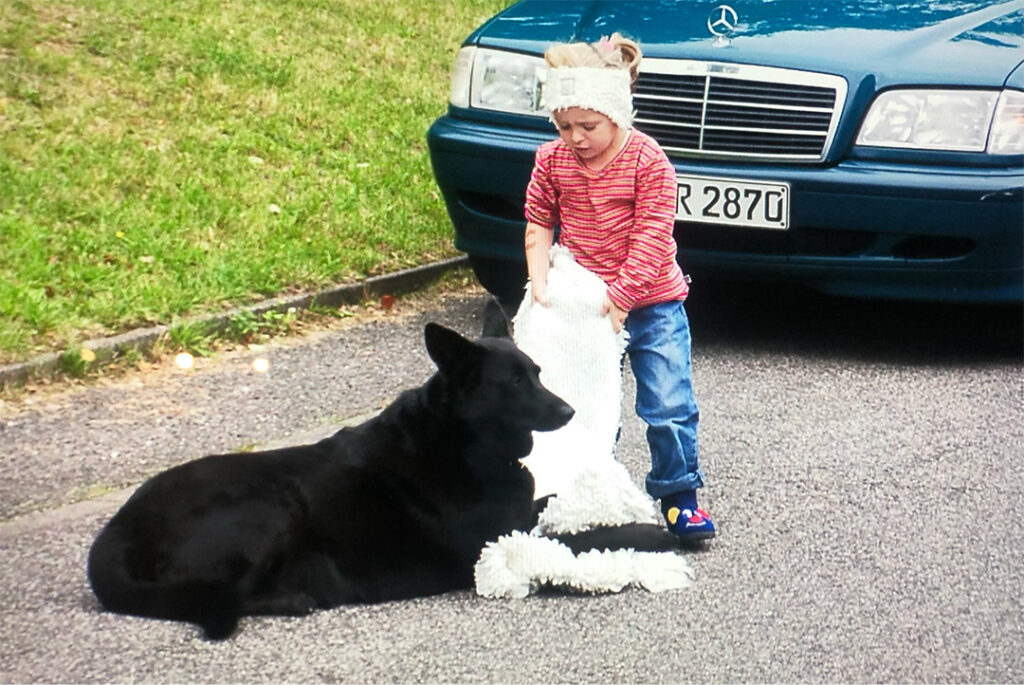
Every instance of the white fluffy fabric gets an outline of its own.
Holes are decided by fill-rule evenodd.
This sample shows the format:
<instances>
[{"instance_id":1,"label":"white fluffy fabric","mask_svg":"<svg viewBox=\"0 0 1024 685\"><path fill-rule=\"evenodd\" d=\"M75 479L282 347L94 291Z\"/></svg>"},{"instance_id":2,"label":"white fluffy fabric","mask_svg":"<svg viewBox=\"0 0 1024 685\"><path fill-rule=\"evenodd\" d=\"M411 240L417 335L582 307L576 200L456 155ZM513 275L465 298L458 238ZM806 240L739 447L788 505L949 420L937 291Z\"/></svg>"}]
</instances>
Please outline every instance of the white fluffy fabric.
<instances>
[{"instance_id":1,"label":"white fluffy fabric","mask_svg":"<svg viewBox=\"0 0 1024 685\"><path fill-rule=\"evenodd\" d=\"M674 553L640 553L632 550L592 551L575 556L568 547L544 534L575 533L602 526L657 522L653 500L634 483L625 467L613 457L621 416L621 361L627 341L626 332L614 333L609 318L601 313L606 286L599 278L576 263L567 249L554 245L548 281L548 307L533 303L529 285L514 322L516 344L541 366L541 382L577 410L571 422L558 431L534 434L534 450L523 461L536 479L536 496L552 495L533 532L515 531L484 548L475 569L477 593L489 597L523 597L546 585L581 592L617 592L630 585L656 592L687 587L692 583L692 570L684 558Z\"/></svg>"},{"instance_id":2,"label":"white fluffy fabric","mask_svg":"<svg viewBox=\"0 0 1024 685\"><path fill-rule=\"evenodd\" d=\"M567 426L558 431L534 434L535 448L523 462L535 477L537 497L564 491L582 469L598 460L612 460L621 417L621 360L629 337L624 330L615 335L610 320L601 311L607 287L600 278L577 264L567 249L554 245L547 289L549 306L533 303L529 288L514 319L515 343L541 367L541 382L575 408L576 414Z\"/></svg>"},{"instance_id":3,"label":"white fluffy fabric","mask_svg":"<svg viewBox=\"0 0 1024 685\"><path fill-rule=\"evenodd\" d=\"M592 551L574 555L570 549L556 540L515 531L486 547L476 566L476 587L479 595L494 598L523 598L543 587L556 587L563 590L590 593L613 593L631 586L658 592L686 587L692 584L692 572L683 558L673 553L636 552L632 550Z\"/></svg>"}]
</instances>

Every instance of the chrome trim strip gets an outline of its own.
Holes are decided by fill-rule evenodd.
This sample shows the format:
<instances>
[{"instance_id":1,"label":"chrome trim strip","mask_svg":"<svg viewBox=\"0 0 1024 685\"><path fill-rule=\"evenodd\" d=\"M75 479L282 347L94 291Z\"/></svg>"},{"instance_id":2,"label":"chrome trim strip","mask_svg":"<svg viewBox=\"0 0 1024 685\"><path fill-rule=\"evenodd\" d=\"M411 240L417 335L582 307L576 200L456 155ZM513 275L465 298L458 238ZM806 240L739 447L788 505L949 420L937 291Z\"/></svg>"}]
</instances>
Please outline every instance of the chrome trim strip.
<instances>
[{"instance_id":1,"label":"chrome trim strip","mask_svg":"<svg viewBox=\"0 0 1024 685\"><path fill-rule=\"evenodd\" d=\"M705 77L704 89L702 106L700 132L699 136L698 149L703 149L704 145L704 132L706 129L703 123L706 119L707 106L708 102L708 97L710 85L710 79Z\"/></svg>"}]
</instances>

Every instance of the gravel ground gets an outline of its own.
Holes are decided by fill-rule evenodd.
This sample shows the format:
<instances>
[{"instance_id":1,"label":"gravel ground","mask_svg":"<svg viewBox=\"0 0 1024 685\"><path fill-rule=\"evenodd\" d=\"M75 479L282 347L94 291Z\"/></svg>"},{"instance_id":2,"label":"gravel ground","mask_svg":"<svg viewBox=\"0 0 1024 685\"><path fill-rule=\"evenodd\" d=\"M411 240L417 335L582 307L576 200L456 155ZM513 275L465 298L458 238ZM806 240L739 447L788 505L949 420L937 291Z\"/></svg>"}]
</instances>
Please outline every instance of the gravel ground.
<instances>
[{"instance_id":1,"label":"gravel ground","mask_svg":"<svg viewBox=\"0 0 1024 685\"><path fill-rule=\"evenodd\" d=\"M191 372L165 368L39 396L28 404L8 401L0 413L4 479L0 486L0 604L0 682L1024 682L1024 530L1019 524L1024 496L1024 384L1019 313L852 303L791 293L722 290L690 301L697 392L702 412L702 459L709 481L703 499L722 531L703 551L686 553L698 579L691 589L658 595L635 590L607 596L538 595L519 601L484 600L467 591L418 600L321 612L305 619L247 618L233 641L208 643L193 626L107 614L100 610L85 580L84 561L93 537L134 486L153 471L206 453L315 438L347 420L368 414L432 372L421 341L423 323L433 319L471 335L479 329L483 297L473 292L252 350L221 354ZM647 468L642 427L631 415L628 398L619 455L639 482ZM260 355L271 362L268 374L254 373L250 361ZM633 396L627 365L626 398Z\"/></svg>"}]
</instances>

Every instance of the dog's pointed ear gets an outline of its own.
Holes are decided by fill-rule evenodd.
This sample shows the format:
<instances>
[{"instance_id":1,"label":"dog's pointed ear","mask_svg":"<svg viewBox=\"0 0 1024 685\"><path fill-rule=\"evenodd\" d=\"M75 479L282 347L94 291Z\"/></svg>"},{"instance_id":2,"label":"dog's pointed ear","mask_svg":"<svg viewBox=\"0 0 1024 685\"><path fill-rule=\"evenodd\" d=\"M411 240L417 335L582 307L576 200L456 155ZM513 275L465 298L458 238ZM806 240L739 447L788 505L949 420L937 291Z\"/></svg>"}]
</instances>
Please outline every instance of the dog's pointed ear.
<instances>
[{"instance_id":1,"label":"dog's pointed ear","mask_svg":"<svg viewBox=\"0 0 1024 685\"><path fill-rule=\"evenodd\" d=\"M425 343L429 356L441 370L451 369L454 363L465 359L477 350L477 345L454 331L433 322L426 324L424 332Z\"/></svg>"},{"instance_id":2,"label":"dog's pointed ear","mask_svg":"<svg viewBox=\"0 0 1024 685\"><path fill-rule=\"evenodd\" d=\"M512 338L511 322L501 306L496 300L492 298L487 303L485 307L482 337L505 338Z\"/></svg>"}]
</instances>

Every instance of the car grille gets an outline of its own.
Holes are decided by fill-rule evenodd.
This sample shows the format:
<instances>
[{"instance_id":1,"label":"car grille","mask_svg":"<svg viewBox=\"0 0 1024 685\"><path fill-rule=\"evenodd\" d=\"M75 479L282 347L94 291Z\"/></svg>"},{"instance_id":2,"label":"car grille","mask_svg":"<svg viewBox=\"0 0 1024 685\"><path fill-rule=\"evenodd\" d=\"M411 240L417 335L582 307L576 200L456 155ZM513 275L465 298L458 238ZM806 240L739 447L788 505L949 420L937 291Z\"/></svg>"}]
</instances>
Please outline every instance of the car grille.
<instances>
[{"instance_id":1,"label":"car grille","mask_svg":"<svg viewBox=\"0 0 1024 685\"><path fill-rule=\"evenodd\" d=\"M815 162L823 159L828 150L846 94L846 81L838 76L775 68L682 60L644 59L634 94L635 126L656 139L668 154L702 157L739 157L755 160L785 160Z\"/></svg>"}]
</instances>

